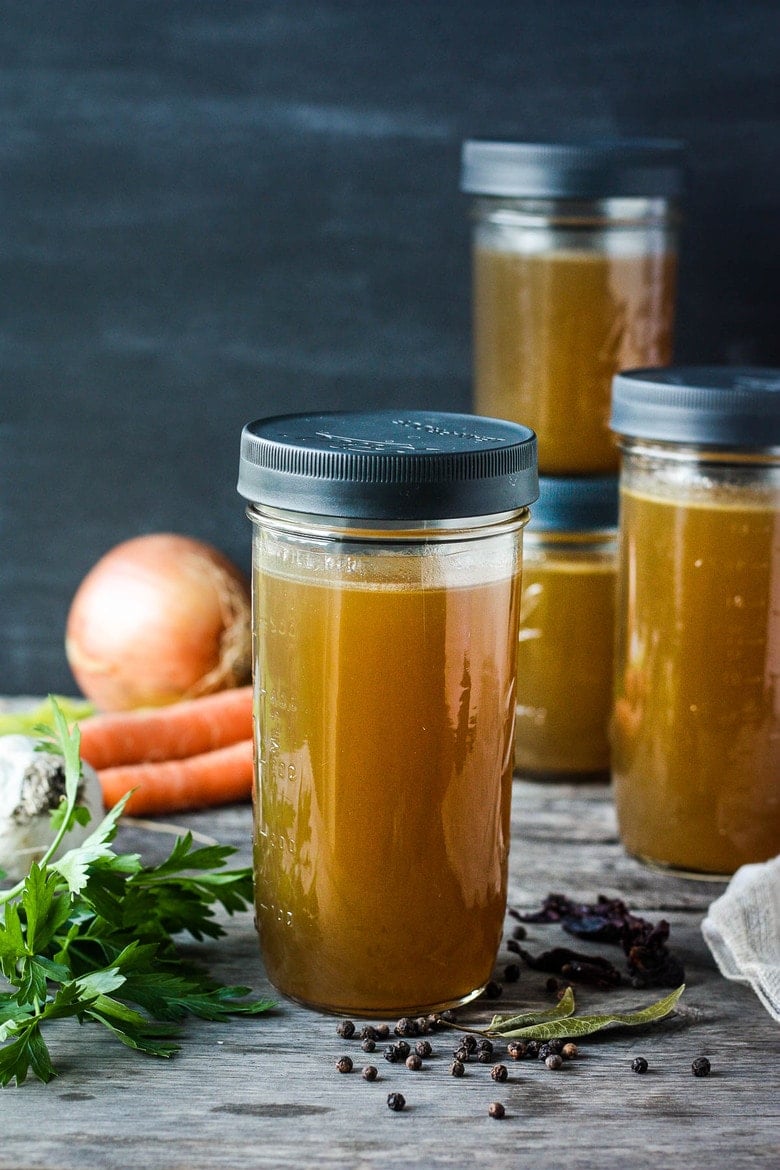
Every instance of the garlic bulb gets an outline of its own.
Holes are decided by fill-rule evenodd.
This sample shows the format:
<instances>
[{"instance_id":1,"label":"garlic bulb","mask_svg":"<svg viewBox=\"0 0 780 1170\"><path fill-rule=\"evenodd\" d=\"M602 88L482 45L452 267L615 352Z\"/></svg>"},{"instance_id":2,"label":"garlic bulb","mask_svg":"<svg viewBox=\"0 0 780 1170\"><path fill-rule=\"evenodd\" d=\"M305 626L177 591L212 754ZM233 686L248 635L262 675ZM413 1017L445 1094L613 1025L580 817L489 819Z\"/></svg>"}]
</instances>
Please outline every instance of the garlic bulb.
<instances>
[{"instance_id":1,"label":"garlic bulb","mask_svg":"<svg viewBox=\"0 0 780 1170\"><path fill-rule=\"evenodd\" d=\"M25 876L32 861L42 858L54 837L50 822L50 812L58 806L65 793L64 761L60 755L36 750L37 740L23 735L0 735L0 869L9 878L16 880ZM65 836L59 850L59 855L80 844L89 836L103 816L102 794L97 774L88 764L83 763L77 803L86 806L92 815L86 827L76 823Z\"/></svg>"}]
</instances>

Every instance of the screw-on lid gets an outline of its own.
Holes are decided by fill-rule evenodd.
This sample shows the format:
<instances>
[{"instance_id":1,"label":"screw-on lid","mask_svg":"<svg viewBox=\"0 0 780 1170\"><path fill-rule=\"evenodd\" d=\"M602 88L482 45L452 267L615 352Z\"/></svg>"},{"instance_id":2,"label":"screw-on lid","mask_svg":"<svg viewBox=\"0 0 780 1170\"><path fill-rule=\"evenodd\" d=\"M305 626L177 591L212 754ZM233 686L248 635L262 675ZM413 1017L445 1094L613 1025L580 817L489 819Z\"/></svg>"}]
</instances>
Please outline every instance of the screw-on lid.
<instances>
[{"instance_id":1,"label":"screw-on lid","mask_svg":"<svg viewBox=\"0 0 780 1170\"><path fill-rule=\"evenodd\" d=\"M238 492L254 503L305 513L380 520L416 520L482 516L516 510L532 503L538 496L536 436L530 428L511 422L464 414L387 411L290 415L260 419L245 426L242 432Z\"/></svg>"},{"instance_id":2,"label":"screw-on lid","mask_svg":"<svg viewBox=\"0 0 780 1170\"><path fill-rule=\"evenodd\" d=\"M533 508L528 530L537 533L546 532L571 533L605 531L616 529L618 521L619 496L617 476L600 477L539 477L539 498Z\"/></svg>"},{"instance_id":3,"label":"screw-on lid","mask_svg":"<svg viewBox=\"0 0 780 1170\"><path fill-rule=\"evenodd\" d=\"M469 193L504 197L533 198L604 199L621 197L672 198L681 194L682 179L681 166L683 143L673 140L639 139L616 140L576 143L521 143L467 140L462 147L461 189Z\"/></svg>"},{"instance_id":4,"label":"screw-on lid","mask_svg":"<svg viewBox=\"0 0 780 1170\"><path fill-rule=\"evenodd\" d=\"M612 388L611 429L619 435L660 441L754 448L780 447L780 369L740 367L679 367L627 370L615 376Z\"/></svg>"}]
</instances>

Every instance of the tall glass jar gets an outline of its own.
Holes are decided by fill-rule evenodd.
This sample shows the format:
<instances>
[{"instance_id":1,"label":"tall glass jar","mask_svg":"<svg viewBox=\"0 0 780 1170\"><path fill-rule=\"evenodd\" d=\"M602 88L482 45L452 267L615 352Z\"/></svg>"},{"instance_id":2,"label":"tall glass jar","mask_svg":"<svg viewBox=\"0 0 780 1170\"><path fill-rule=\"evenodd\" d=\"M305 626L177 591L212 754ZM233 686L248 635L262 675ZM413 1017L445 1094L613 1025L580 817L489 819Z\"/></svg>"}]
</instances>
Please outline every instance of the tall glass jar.
<instances>
[{"instance_id":1,"label":"tall glass jar","mask_svg":"<svg viewBox=\"0 0 780 1170\"><path fill-rule=\"evenodd\" d=\"M479 994L491 974L502 932L506 898L522 529L537 493L535 435L526 427L467 415L377 412L282 417L252 422L243 431L239 485L253 523L253 602L256 760L255 857L257 923L268 975L284 994L326 1010L366 1015L419 1013L461 1003Z\"/></svg>"},{"instance_id":2,"label":"tall glass jar","mask_svg":"<svg viewBox=\"0 0 780 1170\"><path fill-rule=\"evenodd\" d=\"M461 187L472 196L472 288L475 409L480 413L525 422L538 432L540 473L551 476L617 473L618 453L609 431L610 389L613 375L626 367L667 365L671 358L677 263L677 203L681 185L679 143L645 140L595 143L587 145L470 141L464 142Z\"/></svg>"},{"instance_id":3,"label":"tall glass jar","mask_svg":"<svg viewBox=\"0 0 780 1170\"><path fill-rule=\"evenodd\" d=\"M600 779L609 776L610 760L609 731L612 703L618 496L618 477L540 478L540 495L524 535L523 580L519 638L515 762L519 774L536 779Z\"/></svg>"},{"instance_id":4,"label":"tall glass jar","mask_svg":"<svg viewBox=\"0 0 780 1170\"><path fill-rule=\"evenodd\" d=\"M615 378L612 423L622 447L619 592L613 732L613 772L620 832L627 851L643 860L681 871L716 877L732 874L742 864L769 859L780 851L780 370L690 368L626 373Z\"/></svg>"}]
</instances>

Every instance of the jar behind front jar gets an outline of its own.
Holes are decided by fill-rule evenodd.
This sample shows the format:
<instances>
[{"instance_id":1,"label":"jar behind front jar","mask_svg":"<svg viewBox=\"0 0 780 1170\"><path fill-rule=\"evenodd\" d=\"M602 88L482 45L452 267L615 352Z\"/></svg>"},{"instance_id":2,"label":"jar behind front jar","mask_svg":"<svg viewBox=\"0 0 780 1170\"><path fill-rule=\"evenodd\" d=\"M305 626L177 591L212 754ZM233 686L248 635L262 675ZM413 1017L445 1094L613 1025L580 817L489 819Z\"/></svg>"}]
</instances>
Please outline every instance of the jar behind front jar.
<instances>
[{"instance_id":1,"label":"jar behind front jar","mask_svg":"<svg viewBox=\"0 0 780 1170\"><path fill-rule=\"evenodd\" d=\"M616 378L613 422L622 446L620 563L613 744L613 776L621 836L628 851L644 860L694 874L724 876L746 863L766 860L780 851L780 372L705 369L630 373Z\"/></svg>"},{"instance_id":2,"label":"jar behind front jar","mask_svg":"<svg viewBox=\"0 0 780 1170\"><path fill-rule=\"evenodd\" d=\"M552 476L616 473L619 457L609 430L610 388L613 374L628 367L666 365L671 358L677 263L677 200L679 185L679 145L660 142L620 142L585 145L472 142L464 143L462 188L473 196L472 271L475 410L484 414L525 421L538 432L540 473Z\"/></svg>"},{"instance_id":3,"label":"jar behind front jar","mask_svg":"<svg viewBox=\"0 0 780 1170\"><path fill-rule=\"evenodd\" d=\"M520 775L531 778L567 780L607 778L610 766L609 729L612 699L617 527L617 477L571 478L541 477L540 496L524 535L523 578L518 654L515 762Z\"/></svg>"}]
</instances>

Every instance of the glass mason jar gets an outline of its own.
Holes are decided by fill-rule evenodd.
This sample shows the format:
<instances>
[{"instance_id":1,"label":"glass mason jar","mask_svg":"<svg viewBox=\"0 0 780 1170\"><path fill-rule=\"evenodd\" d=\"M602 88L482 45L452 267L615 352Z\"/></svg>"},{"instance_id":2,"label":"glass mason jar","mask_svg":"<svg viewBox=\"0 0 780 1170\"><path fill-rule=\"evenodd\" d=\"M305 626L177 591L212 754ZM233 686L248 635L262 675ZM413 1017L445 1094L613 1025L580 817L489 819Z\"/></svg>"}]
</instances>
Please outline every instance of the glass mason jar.
<instances>
[{"instance_id":1,"label":"glass mason jar","mask_svg":"<svg viewBox=\"0 0 780 1170\"><path fill-rule=\"evenodd\" d=\"M613 772L620 832L627 851L643 860L696 875L727 876L743 864L765 860L780 852L780 370L683 368L628 372L615 378L612 423L622 448L619 592L613 725Z\"/></svg>"},{"instance_id":2,"label":"glass mason jar","mask_svg":"<svg viewBox=\"0 0 780 1170\"><path fill-rule=\"evenodd\" d=\"M617 476L586 478L540 478L540 496L524 535L523 576L518 654L515 765L521 775L536 779L595 779L608 777L610 765L609 728L612 704L618 497Z\"/></svg>"},{"instance_id":3,"label":"glass mason jar","mask_svg":"<svg viewBox=\"0 0 780 1170\"><path fill-rule=\"evenodd\" d=\"M620 458L609 431L611 377L628 367L666 365L671 359L677 264L676 245L681 148L679 143L640 140L597 143L587 145L466 141L463 147L461 188L472 195L472 294L475 410L480 413L524 422L538 433L540 473L547 476L616 474Z\"/></svg>"},{"instance_id":4,"label":"glass mason jar","mask_svg":"<svg viewBox=\"0 0 780 1170\"><path fill-rule=\"evenodd\" d=\"M506 898L522 534L537 488L535 435L523 426L466 415L398 411L291 416L261 420L243 428L239 486L253 524L253 608L256 762L254 849L257 923L268 975L281 992L314 1007L357 1015L414 1014L462 1003L478 995L491 975L502 932Z\"/></svg>"}]
</instances>

